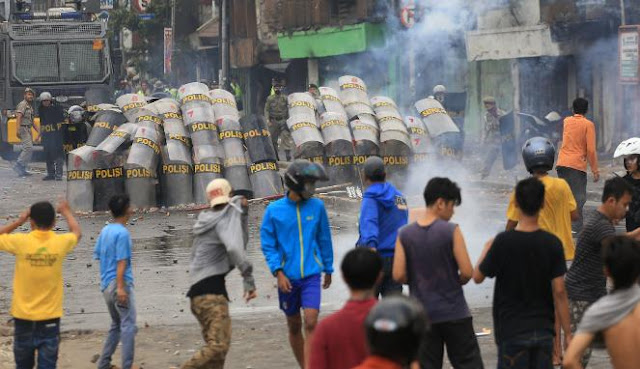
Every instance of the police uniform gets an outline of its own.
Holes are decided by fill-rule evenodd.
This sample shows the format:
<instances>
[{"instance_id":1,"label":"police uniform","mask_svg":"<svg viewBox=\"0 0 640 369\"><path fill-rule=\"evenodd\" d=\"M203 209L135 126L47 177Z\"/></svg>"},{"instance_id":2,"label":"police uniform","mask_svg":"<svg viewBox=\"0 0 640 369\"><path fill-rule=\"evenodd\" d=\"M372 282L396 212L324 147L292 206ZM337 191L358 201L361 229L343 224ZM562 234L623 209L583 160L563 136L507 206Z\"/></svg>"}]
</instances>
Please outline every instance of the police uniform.
<instances>
[{"instance_id":1,"label":"police uniform","mask_svg":"<svg viewBox=\"0 0 640 369\"><path fill-rule=\"evenodd\" d=\"M500 119L502 116L506 115L506 112L498 108L495 116L492 112L485 112L483 121L484 123L482 137L482 145L488 150L484 165L482 172L482 176L484 177L488 176L494 163L500 154L501 146Z\"/></svg>"},{"instance_id":2,"label":"police uniform","mask_svg":"<svg viewBox=\"0 0 640 369\"><path fill-rule=\"evenodd\" d=\"M71 123L68 118L62 126L63 146L65 154L76 149L85 145L87 141L89 131L88 131L86 122L75 124Z\"/></svg>"},{"instance_id":3,"label":"police uniform","mask_svg":"<svg viewBox=\"0 0 640 369\"><path fill-rule=\"evenodd\" d=\"M32 159L33 145L33 140L31 132L34 122L34 110L32 105L24 99L18 105L16 108L16 112L22 115L20 126L18 129L18 135L21 141L22 150L17 160L16 164L22 171L26 171L28 165Z\"/></svg>"},{"instance_id":4,"label":"police uniform","mask_svg":"<svg viewBox=\"0 0 640 369\"><path fill-rule=\"evenodd\" d=\"M289 116L288 113L288 105L287 96L284 94L275 94L268 97L265 106L265 116L268 122L268 126L274 147L277 153L279 148L283 149L285 152L293 150L295 147L291 134L287 126L286 122ZM280 145L278 145L278 139L280 136Z\"/></svg>"},{"instance_id":5,"label":"police uniform","mask_svg":"<svg viewBox=\"0 0 640 369\"><path fill-rule=\"evenodd\" d=\"M47 107L41 105L39 111L41 126L42 142L46 159L47 175L45 178L55 178L61 181L63 173L64 156L62 132L62 124L64 121L64 113L61 107L53 104Z\"/></svg>"}]
</instances>

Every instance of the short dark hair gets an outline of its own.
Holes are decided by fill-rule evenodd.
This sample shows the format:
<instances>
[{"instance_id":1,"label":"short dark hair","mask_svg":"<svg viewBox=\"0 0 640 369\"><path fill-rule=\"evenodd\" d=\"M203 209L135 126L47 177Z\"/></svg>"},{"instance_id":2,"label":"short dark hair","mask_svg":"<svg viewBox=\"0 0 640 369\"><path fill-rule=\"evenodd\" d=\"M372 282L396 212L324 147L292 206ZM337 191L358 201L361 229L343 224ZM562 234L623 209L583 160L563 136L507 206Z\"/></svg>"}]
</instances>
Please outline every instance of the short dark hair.
<instances>
[{"instance_id":1,"label":"short dark hair","mask_svg":"<svg viewBox=\"0 0 640 369\"><path fill-rule=\"evenodd\" d=\"M386 173L384 172L377 172L369 176L365 176L372 182L385 182L386 180Z\"/></svg>"},{"instance_id":2,"label":"short dark hair","mask_svg":"<svg viewBox=\"0 0 640 369\"><path fill-rule=\"evenodd\" d=\"M349 251L345 256L341 264L342 273L346 283L351 290L368 290L374 287L383 268L383 262L379 255L374 251L365 247L359 247Z\"/></svg>"},{"instance_id":3,"label":"short dark hair","mask_svg":"<svg viewBox=\"0 0 640 369\"><path fill-rule=\"evenodd\" d=\"M38 202L32 205L30 209L30 217L38 228L49 228L53 227L55 220L56 212L52 204L46 200L42 202Z\"/></svg>"},{"instance_id":4,"label":"short dark hair","mask_svg":"<svg viewBox=\"0 0 640 369\"><path fill-rule=\"evenodd\" d=\"M529 178L521 181L516 185L515 198L517 205L522 213L528 216L533 216L539 213L543 206L545 193L545 188L542 182L538 179L534 177Z\"/></svg>"},{"instance_id":5,"label":"short dark hair","mask_svg":"<svg viewBox=\"0 0 640 369\"><path fill-rule=\"evenodd\" d=\"M614 282L614 289L624 289L632 286L637 283L640 276L640 243L626 236L614 236L604 240L603 243L602 253L604 264Z\"/></svg>"},{"instance_id":6,"label":"short dark hair","mask_svg":"<svg viewBox=\"0 0 640 369\"><path fill-rule=\"evenodd\" d=\"M624 179L620 177L615 177L605 181L602 197L602 203L605 203L609 198L613 198L618 201L626 194L633 195L633 187Z\"/></svg>"},{"instance_id":7,"label":"short dark hair","mask_svg":"<svg viewBox=\"0 0 640 369\"><path fill-rule=\"evenodd\" d=\"M121 217L125 215L130 205L130 197L126 194L117 194L112 196L110 200L108 205L113 217L117 218Z\"/></svg>"},{"instance_id":8,"label":"short dark hair","mask_svg":"<svg viewBox=\"0 0 640 369\"><path fill-rule=\"evenodd\" d=\"M583 98L576 98L573 102L572 107L573 105L573 110L574 114L578 114L583 115L587 113L588 111L589 104L587 100Z\"/></svg>"},{"instance_id":9,"label":"short dark hair","mask_svg":"<svg viewBox=\"0 0 640 369\"><path fill-rule=\"evenodd\" d=\"M442 199L448 202L453 200L456 206L460 205L462 201L461 196L460 189L456 183L445 177L434 177L426 185L423 195L426 205L429 206L433 205L438 199Z\"/></svg>"}]
</instances>

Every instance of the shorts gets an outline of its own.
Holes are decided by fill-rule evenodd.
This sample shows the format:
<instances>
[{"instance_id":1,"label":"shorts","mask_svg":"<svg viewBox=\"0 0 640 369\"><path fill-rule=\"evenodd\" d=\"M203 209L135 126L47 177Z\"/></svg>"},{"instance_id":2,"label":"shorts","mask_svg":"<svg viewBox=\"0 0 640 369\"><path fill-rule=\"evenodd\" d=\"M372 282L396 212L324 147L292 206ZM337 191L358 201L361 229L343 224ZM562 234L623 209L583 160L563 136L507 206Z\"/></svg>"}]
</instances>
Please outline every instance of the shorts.
<instances>
[{"instance_id":1,"label":"shorts","mask_svg":"<svg viewBox=\"0 0 640 369\"><path fill-rule=\"evenodd\" d=\"M321 291L321 275L318 274L298 280L291 280L292 290L288 293L284 293L278 288L278 292L280 308L288 317L297 315L300 313L300 309L320 309Z\"/></svg>"}]
</instances>

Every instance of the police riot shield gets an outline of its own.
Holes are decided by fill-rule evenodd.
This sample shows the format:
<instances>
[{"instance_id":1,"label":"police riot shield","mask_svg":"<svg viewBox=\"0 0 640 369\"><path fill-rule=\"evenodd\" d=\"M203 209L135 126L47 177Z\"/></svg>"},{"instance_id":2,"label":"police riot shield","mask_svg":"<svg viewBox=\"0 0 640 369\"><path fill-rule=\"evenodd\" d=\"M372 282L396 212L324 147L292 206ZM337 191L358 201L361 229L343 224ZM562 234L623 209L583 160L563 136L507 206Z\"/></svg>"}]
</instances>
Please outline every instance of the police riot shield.
<instances>
[{"instance_id":1,"label":"police riot shield","mask_svg":"<svg viewBox=\"0 0 640 369\"><path fill-rule=\"evenodd\" d=\"M505 115L499 118L502 149L503 166L505 170L509 170L517 165L519 155L516 144L515 133L515 123L513 110Z\"/></svg>"},{"instance_id":2,"label":"police riot shield","mask_svg":"<svg viewBox=\"0 0 640 369\"><path fill-rule=\"evenodd\" d=\"M146 105L146 98L142 97L137 94L128 94L121 96L116 100L116 104L120 107L123 113L127 118L131 122L135 121L135 114L139 108L141 108Z\"/></svg>"},{"instance_id":3,"label":"police riot shield","mask_svg":"<svg viewBox=\"0 0 640 369\"><path fill-rule=\"evenodd\" d=\"M127 122L127 118L121 113L111 110L103 110L97 112L94 117L94 122L93 127L87 141L87 145L96 147L101 143L121 125Z\"/></svg>"},{"instance_id":4,"label":"police riot shield","mask_svg":"<svg viewBox=\"0 0 640 369\"><path fill-rule=\"evenodd\" d=\"M120 126L114 131L106 138L96 147L96 151L100 152L104 152L106 154L113 154L126 142L131 141L135 134L138 128L138 125L134 123L125 123Z\"/></svg>"},{"instance_id":5,"label":"police riot shield","mask_svg":"<svg viewBox=\"0 0 640 369\"><path fill-rule=\"evenodd\" d=\"M253 193L255 198L262 198L282 194L284 191L282 181L278 171L278 164L274 161L267 161L259 163L252 163L249 167L250 178L252 183Z\"/></svg>"},{"instance_id":6,"label":"police riot shield","mask_svg":"<svg viewBox=\"0 0 640 369\"><path fill-rule=\"evenodd\" d=\"M143 125L139 123L126 163L130 166L135 166L146 169L155 175L156 168L158 163L158 159L161 151L159 141L160 139L159 134L157 129L151 125Z\"/></svg>"},{"instance_id":7,"label":"police riot shield","mask_svg":"<svg viewBox=\"0 0 640 369\"><path fill-rule=\"evenodd\" d=\"M112 167L107 165L106 166L96 163L96 168L93 172L94 202L93 206L95 211L105 211L109 210L108 204L113 195L125 193L125 187L124 168L121 166L116 166Z\"/></svg>"},{"instance_id":8,"label":"police riot shield","mask_svg":"<svg viewBox=\"0 0 640 369\"><path fill-rule=\"evenodd\" d=\"M375 115L371 114L358 114L356 118L363 124L365 124L377 130L379 130L378 122L377 121Z\"/></svg>"},{"instance_id":9,"label":"police riot shield","mask_svg":"<svg viewBox=\"0 0 640 369\"><path fill-rule=\"evenodd\" d=\"M155 112L162 120L166 144L162 149L163 163L174 163L192 164L191 140L184 124L179 105L174 99L161 99L149 105L149 109Z\"/></svg>"},{"instance_id":10,"label":"police riot shield","mask_svg":"<svg viewBox=\"0 0 640 369\"><path fill-rule=\"evenodd\" d=\"M295 158L307 159L319 163L324 163L324 141L321 133L317 125L315 115L295 115L297 116L292 116L286 121L296 146Z\"/></svg>"},{"instance_id":11,"label":"police riot shield","mask_svg":"<svg viewBox=\"0 0 640 369\"><path fill-rule=\"evenodd\" d=\"M207 86L201 83L190 83L180 87L179 92L179 98L181 98L183 118L186 126L197 123L215 123L215 117L213 108L211 104L211 100Z\"/></svg>"},{"instance_id":12,"label":"police riot shield","mask_svg":"<svg viewBox=\"0 0 640 369\"><path fill-rule=\"evenodd\" d=\"M93 154L96 148L89 146L83 146L72 151L68 154L67 173L67 200L70 206L74 211L85 212L93 211L94 193L92 181L93 177Z\"/></svg>"},{"instance_id":13,"label":"police riot shield","mask_svg":"<svg viewBox=\"0 0 640 369\"><path fill-rule=\"evenodd\" d=\"M161 170L160 182L163 205L169 207L193 203L193 169L191 163L177 162L168 162L164 161Z\"/></svg>"},{"instance_id":14,"label":"police riot shield","mask_svg":"<svg viewBox=\"0 0 640 369\"><path fill-rule=\"evenodd\" d=\"M371 104L374 111L377 114L390 111L393 112L399 112L398 108L395 102L391 98L383 96L375 96L371 98Z\"/></svg>"},{"instance_id":15,"label":"police riot shield","mask_svg":"<svg viewBox=\"0 0 640 369\"><path fill-rule=\"evenodd\" d=\"M432 149L431 140L421 119L420 118L412 116L405 117L405 122L410 138L413 153L411 163L424 163L429 155L433 154Z\"/></svg>"},{"instance_id":16,"label":"police riot shield","mask_svg":"<svg viewBox=\"0 0 640 369\"><path fill-rule=\"evenodd\" d=\"M310 93L305 92L303 93L293 93L287 96L288 102L288 108L290 117L298 115L299 116L315 116L316 112L315 101L313 97Z\"/></svg>"},{"instance_id":17,"label":"police riot shield","mask_svg":"<svg viewBox=\"0 0 640 369\"><path fill-rule=\"evenodd\" d=\"M319 89L322 103L326 112L329 112L343 114L346 118L347 113L340 98L336 91L332 88L328 87L320 87Z\"/></svg>"},{"instance_id":18,"label":"police riot shield","mask_svg":"<svg viewBox=\"0 0 640 369\"><path fill-rule=\"evenodd\" d=\"M209 91L209 96L210 96L215 117L219 119L219 118L228 117L238 121L240 117L236 103L235 96L228 91L221 89L216 89Z\"/></svg>"},{"instance_id":19,"label":"police riot shield","mask_svg":"<svg viewBox=\"0 0 640 369\"><path fill-rule=\"evenodd\" d=\"M356 174L354 170L354 164L353 160L354 154L353 142L349 128L346 121L345 116L337 113L325 113L321 115L321 129L325 144L325 150L328 176L333 184L354 183L356 178Z\"/></svg>"},{"instance_id":20,"label":"police riot shield","mask_svg":"<svg viewBox=\"0 0 640 369\"><path fill-rule=\"evenodd\" d=\"M194 170L193 183L194 187L193 191L194 197L194 202L197 204L208 204L206 191L206 187L212 180L223 177L222 172L222 165L219 158L214 158L207 162L194 164Z\"/></svg>"},{"instance_id":21,"label":"police riot shield","mask_svg":"<svg viewBox=\"0 0 640 369\"><path fill-rule=\"evenodd\" d=\"M379 148L378 131L377 126L373 126L369 124L363 123L360 119L350 121L350 125L355 144L355 161L357 165L363 164L368 156L378 155Z\"/></svg>"},{"instance_id":22,"label":"police riot shield","mask_svg":"<svg viewBox=\"0 0 640 369\"><path fill-rule=\"evenodd\" d=\"M339 78L340 92L340 97L349 118L350 119L360 114L369 114L373 115L374 113L373 109L371 108L369 99L367 95L367 89L365 84L360 78L353 76L343 76Z\"/></svg>"},{"instance_id":23,"label":"police riot shield","mask_svg":"<svg viewBox=\"0 0 640 369\"><path fill-rule=\"evenodd\" d=\"M243 117L240 121L243 130L244 142L247 148L248 155L252 163L259 163L267 161L276 161L276 157L269 131L264 120L261 116L254 114Z\"/></svg>"},{"instance_id":24,"label":"police riot shield","mask_svg":"<svg viewBox=\"0 0 640 369\"><path fill-rule=\"evenodd\" d=\"M411 155L411 144L407 130L402 120L399 120L395 113L389 112L378 113L380 129L380 152L386 167L391 182L397 185L401 184L404 175L409 163L409 159Z\"/></svg>"},{"instance_id":25,"label":"police riot shield","mask_svg":"<svg viewBox=\"0 0 640 369\"><path fill-rule=\"evenodd\" d=\"M137 208L149 208L157 206L156 195L156 188L157 178L155 170L150 170L146 168L130 164L125 164L125 189L130 198L132 207Z\"/></svg>"},{"instance_id":26,"label":"police riot shield","mask_svg":"<svg viewBox=\"0 0 640 369\"><path fill-rule=\"evenodd\" d=\"M430 98L426 98L415 103L415 107L431 137L434 138L444 133L451 132L459 132L458 128L442 106L437 100Z\"/></svg>"},{"instance_id":27,"label":"police riot shield","mask_svg":"<svg viewBox=\"0 0 640 369\"><path fill-rule=\"evenodd\" d=\"M225 154L224 159L224 176L230 183L235 192L243 195L249 199L252 195L252 189L247 170L247 162L244 148L243 137L243 133L239 122L229 117L218 119L217 123L220 131L219 137Z\"/></svg>"}]
</instances>

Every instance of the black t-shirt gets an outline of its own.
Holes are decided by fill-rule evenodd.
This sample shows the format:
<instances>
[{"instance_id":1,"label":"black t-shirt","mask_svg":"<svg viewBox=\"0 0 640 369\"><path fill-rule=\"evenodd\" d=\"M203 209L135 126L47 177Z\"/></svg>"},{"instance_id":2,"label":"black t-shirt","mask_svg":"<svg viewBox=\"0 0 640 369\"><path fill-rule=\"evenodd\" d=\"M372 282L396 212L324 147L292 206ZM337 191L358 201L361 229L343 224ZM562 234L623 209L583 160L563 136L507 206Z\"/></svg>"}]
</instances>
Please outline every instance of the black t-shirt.
<instances>
[{"instance_id":1,"label":"black t-shirt","mask_svg":"<svg viewBox=\"0 0 640 369\"><path fill-rule=\"evenodd\" d=\"M582 230L578 237L575 257L566 277L566 283L569 299L576 301L584 301L593 303L606 294L606 278L603 271L602 248L602 241L606 238L615 235L615 229L611 221L603 214L596 210L589 214L587 217Z\"/></svg>"},{"instance_id":2,"label":"black t-shirt","mask_svg":"<svg viewBox=\"0 0 640 369\"><path fill-rule=\"evenodd\" d=\"M540 230L533 232L522 232L513 230L501 233L496 237L489 251L480 266L480 272L489 277L496 277L493 306L493 315L496 339L496 343L539 329L547 330L553 334L554 330L554 305L551 280L566 274L566 267L562 243L558 238L550 233Z\"/></svg>"},{"instance_id":3,"label":"black t-shirt","mask_svg":"<svg viewBox=\"0 0 640 369\"><path fill-rule=\"evenodd\" d=\"M223 295L228 301L229 299L228 294L226 289L225 278L225 274L215 275L204 279L198 282L191 287L187 294L187 297L192 298L200 296L209 294L216 295Z\"/></svg>"},{"instance_id":4,"label":"black t-shirt","mask_svg":"<svg viewBox=\"0 0 640 369\"><path fill-rule=\"evenodd\" d=\"M639 227L640 227L640 179L635 179L628 173L624 178L633 188L632 201L629 207L628 211L626 215L626 228L628 232L632 231Z\"/></svg>"}]
</instances>

